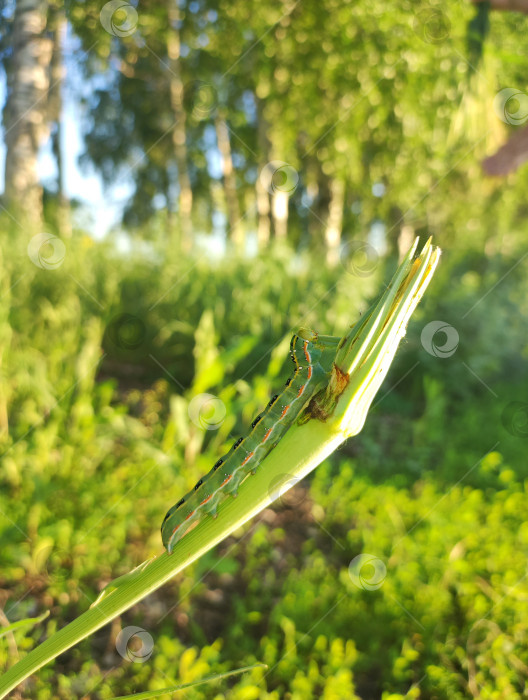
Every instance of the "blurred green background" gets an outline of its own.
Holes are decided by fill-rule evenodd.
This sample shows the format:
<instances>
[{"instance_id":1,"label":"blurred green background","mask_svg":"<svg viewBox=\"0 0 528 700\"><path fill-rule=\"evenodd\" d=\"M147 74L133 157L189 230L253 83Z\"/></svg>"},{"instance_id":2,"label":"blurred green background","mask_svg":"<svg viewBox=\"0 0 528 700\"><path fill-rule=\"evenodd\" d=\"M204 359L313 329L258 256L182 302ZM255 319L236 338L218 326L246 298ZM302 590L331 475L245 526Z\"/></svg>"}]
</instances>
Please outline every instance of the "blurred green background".
<instances>
[{"instance_id":1,"label":"blurred green background","mask_svg":"<svg viewBox=\"0 0 528 700\"><path fill-rule=\"evenodd\" d=\"M103 698L171 685L260 661L270 669L186 692L180 697L242 700L523 698L528 694L528 522L528 382L527 171L521 144L528 117L526 16L470 3L292 2L172 2L47 4L0 2L2 63L6 79L4 126L6 184L0 216L0 626L51 611L46 621L0 638L0 669L5 669L87 608L106 584L162 550L159 528L166 512L231 445L291 373L287 343L298 325L341 336L380 294L415 235L431 235L444 252L438 268L359 436L349 441L276 504L117 620L47 666L12 695L16 698ZM69 147L64 131L72 103L79 107L83 164L110 188L125 178L120 216L102 237L82 200L69 194L63 166ZM188 410L192 398L205 392L220 398L227 412L218 430L203 430ZM154 646L140 664L119 652L119 632L133 626L143 629ZM45 147L56 165L46 179L38 164ZM492 178L487 160L499 158L504 174ZM444 323L428 342L422 331L435 320ZM103 195L91 208L107 211Z\"/></svg>"}]
</instances>

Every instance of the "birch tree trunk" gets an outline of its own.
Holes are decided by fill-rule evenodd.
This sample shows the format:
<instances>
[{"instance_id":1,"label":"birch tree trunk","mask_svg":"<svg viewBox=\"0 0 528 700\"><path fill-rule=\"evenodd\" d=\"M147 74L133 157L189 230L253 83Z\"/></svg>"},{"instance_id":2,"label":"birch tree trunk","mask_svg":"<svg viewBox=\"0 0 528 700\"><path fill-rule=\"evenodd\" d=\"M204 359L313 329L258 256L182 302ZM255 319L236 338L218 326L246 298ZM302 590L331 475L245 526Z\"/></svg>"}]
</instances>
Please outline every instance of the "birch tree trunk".
<instances>
[{"instance_id":1,"label":"birch tree trunk","mask_svg":"<svg viewBox=\"0 0 528 700\"><path fill-rule=\"evenodd\" d=\"M49 121L55 125L52 135L52 148L57 168L57 225L61 236L69 238L72 234L69 204L64 191L64 172L62 147L63 139L62 116L62 90L65 74L62 46L66 29L66 21L63 9L56 5L50 6L49 24L52 34L52 50L50 70L50 82L48 103L49 111Z\"/></svg>"},{"instance_id":2,"label":"birch tree trunk","mask_svg":"<svg viewBox=\"0 0 528 700\"><path fill-rule=\"evenodd\" d=\"M274 228L275 238L284 240L287 236L289 199L289 193L278 189L272 193L272 213Z\"/></svg>"},{"instance_id":3,"label":"birch tree trunk","mask_svg":"<svg viewBox=\"0 0 528 700\"><path fill-rule=\"evenodd\" d=\"M233 167L230 142L228 130L225 119L220 114L215 118L215 123L217 138L217 143L222 159L222 166L224 191L231 243L237 248L242 250L244 243L244 228L241 221L239 204L236 183L236 178Z\"/></svg>"},{"instance_id":4,"label":"birch tree trunk","mask_svg":"<svg viewBox=\"0 0 528 700\"><path fill-rule=\"evenodd\" d=\"M256 182L256 199L258 220L257 235L259 250L264 249L269 243L271 232L271 219L270 194L262 182L260 175L268 158L270 151L270 144L267 135L267 122L265 118L263 104L262 100L257 99L257 137L259 148L259 152L264 162L260 164L259 171Z\"/></svg>"},{"instance_id":5,"label":"birch tree trunk","mask_svg":"<svg viewBox=\"0 0 528 700\"><path fill-rule=\"evenodd\" d=\"M4 110L5 141L7 150L5 168L5 201L12 214L20 218L20 222L33 228L41 226L43 212L42 191L38 176L37 163L39 149L49 134L47 115L47 95L49 87L49 69L53 42L45 36L47 17L47 3L43 0L17 0L11 38L12 55L7 68L7 98Z\"/></svg>"},{"instance_id":6,"label":"birch tree trunk","mask_svg":"<svg viewBox=\"0 0 528 700\"><path fill-rule=\"evenodd\" d=\"M269 243L270 237L270 198L269 193L263 185L259 176L257 177L256 184L256 199L258 220L257 231L257 238L259 250L266 248Z\"/></svg>"},{"instance_id":7,"label":"birch tree trunk","mask_svg":"<svg viewBox=\"0 0 528 700\"><path fill-rule=\"evenodd\" d=\"M170 91L171 107L175 120L175 124L172 134L175 158L178 171L179 197L179 219L181 235L181 249L187 253L192 247L192 221L191 217L193 196L187 162L186 127L186 115L183 104L184 94L184 88L181 76L180 63L180 41L179 24L181 17L179 8L176 0L171 0L168 11L169 25L167 44L167 49L169 60L170 76Z\"/></svg>"},{"instance_id":8,"label":"birch tree trunk","mask_svg":"<svg viewBox=\"0 0 528 700\"><path fill-rule=\"evenodd\" d=\"M415 230L413 226L409 224L403 224L401 227L398 238L398 251L399 261L403 260L405 253L409 248L409 241L413 241L416 235Z\"/></svg>"}]
</instances>

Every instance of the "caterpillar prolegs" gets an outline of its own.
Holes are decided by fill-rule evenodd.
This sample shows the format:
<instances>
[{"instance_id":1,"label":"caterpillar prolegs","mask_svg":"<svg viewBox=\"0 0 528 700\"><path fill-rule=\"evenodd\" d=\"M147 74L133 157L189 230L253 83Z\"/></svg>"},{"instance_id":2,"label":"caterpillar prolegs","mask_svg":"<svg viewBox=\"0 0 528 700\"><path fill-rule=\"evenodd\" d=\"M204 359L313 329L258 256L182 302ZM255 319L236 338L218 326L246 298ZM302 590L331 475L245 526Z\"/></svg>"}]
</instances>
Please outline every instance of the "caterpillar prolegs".
<instances>
[{"instance_id":1,"label":"caterpillar prolegs","mask_svg":"<svg viewBox=\"0 0 528 700\"><path fill-rule=\"evenodd\" d=\"M161 527L162 541L169 554L173 551L175 544L207 514L215 516L218 505L229 494L236 495L239 486L249 473L254 474L262 461L271 451L299 416L309 401L327 382L340 338L320 335L316 332L301 328L292 338L290 346L292 360L295 368L293 374L287 381L282 393L273 396L264 411L253 420L249 434L238 439L227 453L217 461L208 474L201 478L193 488L167 512Z\"/></svg>"}]
</instances>

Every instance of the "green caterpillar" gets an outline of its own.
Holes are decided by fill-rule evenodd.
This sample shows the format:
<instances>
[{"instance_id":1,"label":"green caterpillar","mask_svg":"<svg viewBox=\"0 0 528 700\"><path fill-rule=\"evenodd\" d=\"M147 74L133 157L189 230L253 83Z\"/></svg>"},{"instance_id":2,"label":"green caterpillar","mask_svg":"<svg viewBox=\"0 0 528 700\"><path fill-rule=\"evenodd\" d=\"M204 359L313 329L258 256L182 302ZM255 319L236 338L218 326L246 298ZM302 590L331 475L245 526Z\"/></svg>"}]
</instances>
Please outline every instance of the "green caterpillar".
<instances>
[{"instance_id":1,"label":"green caterpillar","mask_svg":"<svg viewBox=\"0 0 528 700\"><path fill-rule=\"evenodd\" d=\"M254 474L260 463L271 451L298 417L311 398L327 383L340 337L322 336L316 332L301 328L292 338L290 346L292 360L295 367L294 373L287 381L282 393L273 397L263 412L253 420L249 434L237 440L228 453L218 460L209 473L200 479L191 491L167 512L161 527L162 541L169 554L173 551L175 544L201 520L204 514L216 515L218 505L229 494L236 496L240 484L249 473Z\"/></svg>"}]
</instances>

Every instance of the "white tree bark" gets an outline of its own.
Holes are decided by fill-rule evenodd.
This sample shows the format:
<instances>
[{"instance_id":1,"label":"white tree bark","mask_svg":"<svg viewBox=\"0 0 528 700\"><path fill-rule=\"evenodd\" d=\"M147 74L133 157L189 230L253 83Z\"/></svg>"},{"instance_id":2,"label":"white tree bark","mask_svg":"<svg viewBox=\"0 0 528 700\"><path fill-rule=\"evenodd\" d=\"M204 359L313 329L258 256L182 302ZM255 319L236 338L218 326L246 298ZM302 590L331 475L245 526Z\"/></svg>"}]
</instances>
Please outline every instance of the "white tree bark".
<instances>
[{"instance_id":1,"label":"white tree bark","mask_svg":"<svg viewBox=\"0 0 528 700\"><path fill-rule=\"evenodd\" d=\"M258 218L257 238L259 250L267 247L270 239L270 197L269 193L263 185L259 176L257 177L256 184L256 199Z\"/></svg>"},{"instance_id":2,"label":"white tree bark","mask_svg":"<svg viewBox=\"0 0 528 700\"><path fill-rule=\"evenodd\" d=\"M52 148L57 168L57 227L62 237L70 238L72 234L69 203L64 190L64 162L62 149L63 131L62 111L63 107L62 91L65 75L65 67L63 57L63 44L66 31L66 18L64 14L64 9L57 4L50 5L48 28L51 32L53 46L50 67L50 81L48 101L49 115L48 114L49 124L54 123L54 131L52 137Z\"/></svg>"},{"instance_id":3,"label":"white tree bark","mask_svg":"<svg viewBox=\"0 0 528 700\"><path fill-rule=\"evenodd\" d=\"M180 68L180 37L178 25L180 18L180 11L176 0L171 0L169 7L169 13L170 29L168 34L167 47L170 71L170 91L171 107L175 120L175 124L172 134L174 153L178 171L179 197L179 218L181 234L181 248L188 253L192 246L192 221L191 216L192 212L193 196L189 174L187 160L186 127L186 115L183 103L184 97L184 88Z\"/></svg>"},{"instance_id":4,"label":"white tree bark","mask_svg":"<svg viewBox=\"0 0 528 700\"><path fill-rule=\"evenodd\" d=\"M229 227L229 238L236 248L242 249L244 244L244 228L241 219L236 183L236 178L233 166L230 141L227 124L223 116L218 115L215 121L218 148L221 153L224 191Z\"/></svg>"},{"instance_id":5,"label":"white tree bark","mask_svg":"<svg viewBox=\"0 0 528 700\"><path fill-rule=\"evenodd\" d=\"M4 110L5 139L7 150L5 169L5 201L12 215L35 227L39 226L42 220L42 188L38 179L37 162L39 148L49 136L47 100L49 85L49 69L52 51L52 40L45 36L47 17L47 3L42 0L17 0L11 37L12 54L7 73L7 98Z\"/></svg>"},{"instance_id":6,"label":"white tree bark","mask_svg":"<svg viewBox=\"0 0 528 700\"><path fill-rule=\"evenodd\" d=\"M398 246L399 262L401 262L409 248L416 236L416 234L413 226L409 224L403 224L401 227L398 238Z\"/></svg>"},{"instance_id":7,"label":"white tree bark","mask_svg":"<svg viewBox=\"0 0 528 700\"><path fill-rule=\"evenodd\" d=\"M272 212L274 227L274 233L276 238L285 240L287 237L288 217L289 197L289 193L281 190L275 190L272 195Z\"/></svg>"},{"instance_id":8,"label":"white tree bark","mask_svg":"<svg viewBox=\"0 0 528 700\"><path fill-rule=\"evenodd\" d=\"M257 234L258 247L261 251L268 246L271 235L271 218L270 193L264 186L260 176L257 176L256 185L256 200L258 221ZM270 151L270 143L267 134L268 125L264 113L264 106L261 99L257 99L257 136L260 154L263 160L259 165L259 173L261 173L268 158Z\"/></svg>"}]
</instances>

